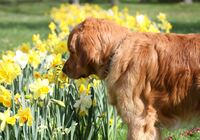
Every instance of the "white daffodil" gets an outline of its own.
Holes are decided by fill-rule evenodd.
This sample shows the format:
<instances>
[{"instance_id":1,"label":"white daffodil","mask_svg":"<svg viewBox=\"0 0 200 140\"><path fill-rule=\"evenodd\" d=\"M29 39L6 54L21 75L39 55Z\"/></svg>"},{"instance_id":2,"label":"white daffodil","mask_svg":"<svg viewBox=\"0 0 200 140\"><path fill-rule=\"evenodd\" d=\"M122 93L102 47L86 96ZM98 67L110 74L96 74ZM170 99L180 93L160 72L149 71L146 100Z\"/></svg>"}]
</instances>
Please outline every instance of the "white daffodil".
<instances>
[{"instance_id":1,"label":"white daffodil","mask_svg":"<svg viewBox=\"0 0 200 140\"><path fill-rule=\"evenodd\" d=\"M49 55L46 57L45 68L49 69L54 59L54 55Z\"/></svg>"},{"instance_id":2,"label":"white daffodil","mask_svg":"<svg viewBox=\"0 0 200 140\"><path fill-rule=\"evenodd\" d=\"M18 64L18 66L19 64L21 68L24 69L26 66L28 62L28 55L27 54L22 52L23 51L18 50L17 49L16 54L14 57L14 62Z\"/></svg>"},{"instance_id":3,"label":"white daffodil","mask_svg":"<svg viewBox=\"0 0 200 140\"><path fill-rule=\"evenodd\" d=\"M140 25L144 23L145 21L145 16L143 15L137 15L136 18L137 23L141 24Z\"/></svg>"},{"instance_id":4,"label":"white daffodil","mask_svg":"<svg viewBox=\"0 0 200 140\"><path fill-rule=\"evenodd\" d=\"M80 97L80 99L76 101L76 104L75 102L74 106L76 109L80 109L79 112L80 115L82 116L87 115L89 107L90 108L92 104L92 102L91 95L83 94L81 94Z\"/></svg>"}]
</instances>

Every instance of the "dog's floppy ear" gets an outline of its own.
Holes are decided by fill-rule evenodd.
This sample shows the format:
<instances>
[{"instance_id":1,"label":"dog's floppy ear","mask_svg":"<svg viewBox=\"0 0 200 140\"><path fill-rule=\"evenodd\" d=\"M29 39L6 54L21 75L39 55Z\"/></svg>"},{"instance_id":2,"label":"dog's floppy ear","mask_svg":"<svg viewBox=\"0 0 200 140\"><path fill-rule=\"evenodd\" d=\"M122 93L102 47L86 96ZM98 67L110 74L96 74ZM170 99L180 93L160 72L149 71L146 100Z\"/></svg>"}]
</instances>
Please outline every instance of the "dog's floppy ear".
<instances>
[{"instance_id":1,"label":"dog's floppy ear","mask_svg":"<svg viewBox=\"0 0 200 140\"><path fill-rule=\"evenodd\" d=\"M83 66L88 64L92 62L94 62L94 63L99 61L99 51L97 50L98 42L95 36L96 35L93 35L88 32L84 33L80 33L77 37L76 45L76 49L78 52L81 58L81 65Z\"/></svg>"}]
</instances>

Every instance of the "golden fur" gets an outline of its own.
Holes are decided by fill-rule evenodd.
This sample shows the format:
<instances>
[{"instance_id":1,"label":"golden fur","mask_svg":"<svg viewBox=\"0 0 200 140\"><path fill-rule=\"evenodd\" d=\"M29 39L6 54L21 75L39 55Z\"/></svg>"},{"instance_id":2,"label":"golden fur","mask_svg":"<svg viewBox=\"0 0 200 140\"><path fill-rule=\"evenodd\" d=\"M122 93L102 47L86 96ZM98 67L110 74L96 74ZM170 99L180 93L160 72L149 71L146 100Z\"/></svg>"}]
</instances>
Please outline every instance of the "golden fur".
<instances>
[{"instance_id":1,"label":"golden fur","mask_svg":"<svg viewBox=\"0 0 200 140\"><path fill-rule=\"evenodd\" d=\"M171 127L182 121L193 118L200 119L200 34L190 34L186 35L180 34L146 33L132 32L126 28L120 26L108 20L89 18L75 27L70 34L68 41L68 47L70 52L70 56L63 68L63 70L70 78L77 78L89 76L91 74L96 74L102 79L106 79L110 103L115 106L119 114L123 120L128 126L128 140L154 140L161 139L159 128L160 125Z\"/></svg>"}]
</instances>

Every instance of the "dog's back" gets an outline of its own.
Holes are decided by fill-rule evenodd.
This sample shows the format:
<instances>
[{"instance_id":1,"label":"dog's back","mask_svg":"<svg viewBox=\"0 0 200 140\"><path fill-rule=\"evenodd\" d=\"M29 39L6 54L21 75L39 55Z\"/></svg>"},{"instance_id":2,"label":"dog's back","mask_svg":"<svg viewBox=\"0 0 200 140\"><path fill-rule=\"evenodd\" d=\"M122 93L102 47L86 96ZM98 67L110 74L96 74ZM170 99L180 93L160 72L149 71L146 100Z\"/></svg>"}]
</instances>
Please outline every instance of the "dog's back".
<instances>
[{"instance_id":1,"label":"dog's back","mask_svg":"<svg viewBox=\"0 0 200 140\"><path fill-rule=\"evenodd\" d=\"M180 120L187 120L195 117L195 115L200 116L200 34L190 34L186 35L174 34L150 34L150 40L152 38L155 49L157 53L157 67L158 65L157 71L155 77L151 80L152 92L151 98L154 98L153 103L155 107L158 112L158 117L160 121L166 123L164 124L170 125L170 123L174 123Z\"/></svg>"}]
</instances>

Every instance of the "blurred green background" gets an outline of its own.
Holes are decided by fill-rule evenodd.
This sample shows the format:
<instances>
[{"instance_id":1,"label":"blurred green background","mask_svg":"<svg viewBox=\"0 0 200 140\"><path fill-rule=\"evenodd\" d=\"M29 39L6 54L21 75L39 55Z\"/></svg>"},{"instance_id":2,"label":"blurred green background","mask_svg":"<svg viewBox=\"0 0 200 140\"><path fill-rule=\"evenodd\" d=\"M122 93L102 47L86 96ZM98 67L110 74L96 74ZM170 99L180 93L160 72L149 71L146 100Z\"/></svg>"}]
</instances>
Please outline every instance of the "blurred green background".
<instances>
[{"instance_id":1,"label":"blurred green background","mask_svg":"<svg viewBox=\"0 0 200 140\"><path fill-rule=\"evenodd\" d=\"M18 47L21 43L30 41L33 34L38 33L40 34L42 38L46 37L49 31L48 28L48 24L51 19L50 18L49 13L52 7L58 7L61 3L65 3L69 1L60 1L46 0L34 1L26 0L28 1L16 0L9 0L11 1L4 0L0 0L0 51L11 49L15 47ZM135 14L136 12L140 12L141 14L145 14L149 17L154 20L159 12L166 13L168 20L172 23L173 27L171 32L182 33L200 33L200 3L194 1L190 4L187 4L183 1L173 2L169 2L173 0L140 0L136 1L132 0L125 0L116 2L120 8L128 7L131 14ZM87 0L86 2L94 3L99 5L106 9L110 8L113 4L113 2L108 0ZM85 2L81 2L81 4Z\"/></svg>"}]
</instances>

